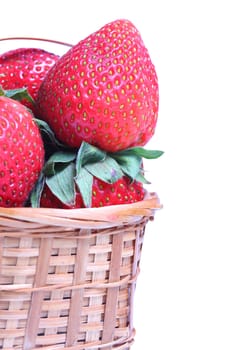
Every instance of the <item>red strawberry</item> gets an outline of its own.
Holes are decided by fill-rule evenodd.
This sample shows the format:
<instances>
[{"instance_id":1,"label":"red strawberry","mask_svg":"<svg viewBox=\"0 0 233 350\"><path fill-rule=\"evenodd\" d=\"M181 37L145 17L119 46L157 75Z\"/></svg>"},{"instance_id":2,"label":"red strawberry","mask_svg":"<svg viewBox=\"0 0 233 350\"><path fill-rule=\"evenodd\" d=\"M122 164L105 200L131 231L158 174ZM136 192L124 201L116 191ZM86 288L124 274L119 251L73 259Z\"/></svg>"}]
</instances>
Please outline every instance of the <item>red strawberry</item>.
<instances>
[{"instance_id":1,"label":"red strawberry","mask_svg":"<svg viewBox=\"0 0 233 350\"><path fill-rule=\"evenodd\" d=\"M59 56L41 49L37 48L18 48L18 49L6 52L0 55L0 84L3 89L16 89L26 87L29 93L34 100L37 95L38 90L45 76L49 70L54 64L58 60ZM22 100L21 102L34 111L34 106L26 100Z\"/></svg>"},{"instance_id":2,"label":"red strawberry","mask_svg":"<svg viewBox=\"0 0 233 350\"><path fill-rule=\"evenodd\" d=\"M119 204L132 203L143 200L145 193L142 183L135 181L132 182L128 177L124 176L113 184L110 184L102 181L95 177L93 181L92 194L92 207L99 207ZM59 200L51 191L47 186L45 186L41 196L40 203L40 207L57 208L69 209L76 208L81 208L85 207L81 194L78 189L76 189L75 198L75 204L66 204Z\"/></svg>"},{"instance_id":3,"label":"red strawberry","mask_svg":"<svg viewBox=\"0 0 233 350\"><path fill-rule=\"evenodd\" d=\"M30 112L19 102L4 96L0 96L0 206L5 207L14 207L23 206L36 182L42 169L44 161L44 148L40 132Z\"/></svg>"},{"instance_id":4,"label":"red strawberry","mask_svg":"<svg viewBox=\"0 0 233 350\"><path fill-rule=\"evenodd\" d=\"M42 119L46 120L55 133L59 140L72 147L79 147L83 140L102 149L113 152L137 145L145 145L154 134L157 119L159 98L158 91L158 82L155 68L139 32L129 20L116 20L106 25L77 44L59 59L46 76L39 90L36 102L38 113Z\"/></svg>"}]
</instances>

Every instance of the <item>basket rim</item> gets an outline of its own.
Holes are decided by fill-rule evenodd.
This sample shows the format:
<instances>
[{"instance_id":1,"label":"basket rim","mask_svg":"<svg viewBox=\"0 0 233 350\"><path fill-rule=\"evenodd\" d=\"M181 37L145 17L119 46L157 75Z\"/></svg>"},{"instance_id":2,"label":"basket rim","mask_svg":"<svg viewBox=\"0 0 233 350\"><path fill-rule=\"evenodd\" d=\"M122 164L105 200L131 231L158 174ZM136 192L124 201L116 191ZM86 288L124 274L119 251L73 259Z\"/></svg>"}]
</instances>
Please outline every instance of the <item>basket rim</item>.
<instances>
[{"instance_id":1,"label":"basket rim","mask_svg":"<svg viewBox=\"0 0 233 350\"><path fill-rule=\"evenodd\" d=\"M158 195L154 192L147 192L143 200L130 204L113 205L96 208L64 209L48 208L30 208L32 207L8 208L0 207L0 228L8 226L18 227L20 225L33 224L37 224L69 227L72 228L93 228L112 227L121 224L130 224L142 219L142 217L153 218L155 211L162 208Z\"/></svg>"}]
</instances>

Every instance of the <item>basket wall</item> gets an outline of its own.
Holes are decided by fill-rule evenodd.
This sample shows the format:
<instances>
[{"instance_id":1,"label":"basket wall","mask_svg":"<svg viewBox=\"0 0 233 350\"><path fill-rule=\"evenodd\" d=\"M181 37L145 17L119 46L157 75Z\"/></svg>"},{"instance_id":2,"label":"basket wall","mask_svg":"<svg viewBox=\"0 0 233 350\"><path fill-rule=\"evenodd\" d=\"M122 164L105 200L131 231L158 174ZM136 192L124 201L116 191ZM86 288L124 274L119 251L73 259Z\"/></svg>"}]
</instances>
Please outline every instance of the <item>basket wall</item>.
<instances>
[{"instance_id":1,"label":"basket wall","mask_svg":"<svg viewBox=\"0 0 233 350\"><path fill-rule=\"evenodd\" d=\"M143 239L148 217L144 216L134 222L111 227L95 228L68 228L45 224L39 227L31 223L19 230L19 221L7 228L7 217L0 235L0 349L20 349L27 350L37 349L50 350L63 348L73 350L118 349L129 350L134 339L133 316L133 305L134 293L139 267Z\"/></svg>"}]
</instances>

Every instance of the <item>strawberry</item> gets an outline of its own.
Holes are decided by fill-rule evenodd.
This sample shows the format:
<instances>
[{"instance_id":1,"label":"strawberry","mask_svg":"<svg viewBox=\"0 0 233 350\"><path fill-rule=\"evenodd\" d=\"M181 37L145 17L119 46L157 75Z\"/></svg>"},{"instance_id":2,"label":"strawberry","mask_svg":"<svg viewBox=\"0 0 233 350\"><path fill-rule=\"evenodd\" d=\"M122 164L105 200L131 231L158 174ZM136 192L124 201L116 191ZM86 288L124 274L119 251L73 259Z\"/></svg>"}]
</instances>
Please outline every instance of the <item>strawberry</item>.
<instances>
[{"instance_id":1,"label":"strawberry","mask_svg":"<svg viewBox=\"0 0 233 350\"><path fill-rule=\"evenodd\" d=\"M91 207L100 207L104 206L120 204L131 203L143 200L145 193L142 183L135 181L132 182L128 177L124 176L112 184L107 183L97 178L93 178L92 197L91 201L92 203ZM46 185L43 190L40 202L40 207L57 208L68 209L77 208L81 208L85 207L80 191L76 188L75 197L75 202L72 204L65 204L54 195L51 191L47 185Z\"/></svg>"},{"instance_id":2,"label":"strawberry","mask_svg":"<svg viewBox=\"0 0 233 350\"><path fill-rule=\"evenodd\" d=\"M95 207L136 202L144 198L145 191L143 184L148 183L143 174L142 158L146 158L150 159L159 157L164 153L160 151L146 150L141 147L134 147L121 151L112 153L104 151L83 141L79 149L62 149L52 154L45 164L39 180L32 193L31 198L31 203L32 207L72 208Z\"/></svg>"},{"instance_id":3,"label":"strawberry","mask_svg":"<svg viewBox=\"0 0 233 350\"><path fill-rule=\"evenodd\" d=\"M36 104L38 115L47 122L54 131L58 139L71 147L78 147L85 141L107 151L114 152L135 146L143 146L150 140L154 133L157 120L159 99L157 73L139 32L129 20L120 19L107 24L97 31L75 45L70 49L58 60L45 77L39 89Z\"/></svg>"},{"instance_id":4,"label":"strawberry","mask_svg":"<svg viewBox=\"0 0 233 350\"><path fill-rule=\"evenodd\" d=\"M3 89L16 89L26 87L29 93L34 100L37 95L38 90L45 76L49 70L54 64L58 60L59 56L41 49L37 48L18 48L18 49L9 51L0 55L0 84ZM22 103L34 111L33 103L26 100L22 100L21 103Z\"/></svg>"},{"instance_id":5,"label":"strawberry","mask_svg":"<svg viewBox=\"0 0 233 350\"><path fill-rule=\"evenodd\" d=\"M17 207L24 206L29 195L37 180L42 169L44 161L44 148L43 143L39 129L28 109L19 102L5 96L0 96L0 206L5 207Z\"/></svg>"}]
</instances>

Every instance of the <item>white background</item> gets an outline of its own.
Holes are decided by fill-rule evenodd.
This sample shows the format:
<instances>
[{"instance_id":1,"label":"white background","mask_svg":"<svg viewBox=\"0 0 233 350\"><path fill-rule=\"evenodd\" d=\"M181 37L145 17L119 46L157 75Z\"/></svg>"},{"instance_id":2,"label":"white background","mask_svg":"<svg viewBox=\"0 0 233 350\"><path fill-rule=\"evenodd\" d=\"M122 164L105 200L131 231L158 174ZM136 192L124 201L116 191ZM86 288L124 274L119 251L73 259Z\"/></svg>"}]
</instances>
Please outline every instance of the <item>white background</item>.
<instances>
[{"instance_id":1,"label":"white background","mask_svg":"<svg viewBox=\"0 0 233 350\"><path fill-rule=\"evenodd\" d=\"M146 165L152 184L149 189L157 192L165 208L156 213L154 222L148 225L142 253L141 270L137 284L134 315L135 325L137 332L132 350L141 350L145 348L155 350L223 350L233 350L233 289L232 285L233 255L232 199L233 195L232 147L233 91L233 31L231 1L148 0L136 1L125 0L111 1L96 0L90 1L5 1L1 3L1 37L22 35L63 40L74 44L102 26L106 23L118 18L128 18L135 24L141 33L156 68L160 86L160 110L156 133L147 147L166 151L163 157ZM0 43L1 52L5 47Z\"/></svg>"}]
</instances>

